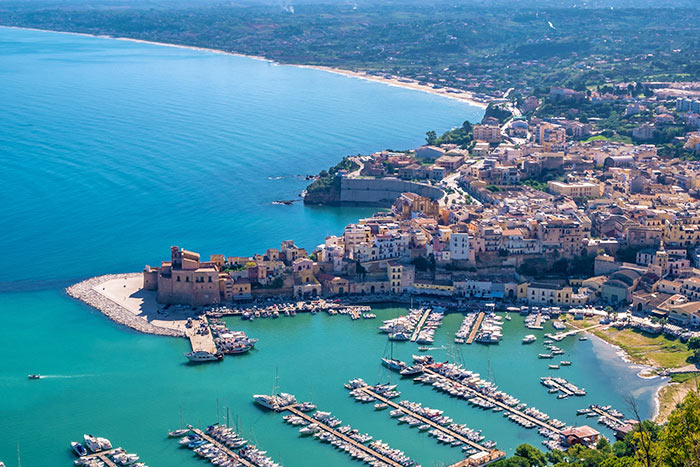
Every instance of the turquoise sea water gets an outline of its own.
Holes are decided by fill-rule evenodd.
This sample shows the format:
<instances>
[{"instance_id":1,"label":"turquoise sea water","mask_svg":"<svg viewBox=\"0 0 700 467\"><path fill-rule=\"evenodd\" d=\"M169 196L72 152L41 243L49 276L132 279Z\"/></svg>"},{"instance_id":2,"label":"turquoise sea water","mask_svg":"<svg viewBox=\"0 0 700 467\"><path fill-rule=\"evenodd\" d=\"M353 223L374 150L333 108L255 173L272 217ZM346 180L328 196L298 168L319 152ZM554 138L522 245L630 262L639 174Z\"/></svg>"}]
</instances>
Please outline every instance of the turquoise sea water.
<instances>
[{"instance_id":1,"label":"turquoise sea water","mask_svg":"<svg viewBox=\"0 0 700 467\"><path fill-rule=\"evenodd\" d=\"M314 173L335 163L343 155L419 145L427 128L442 131L467 119L477 121L482 112L457 101L321 72L212 53L86 37L0 28L0 202L2 267L0 273L0 459L14 467L19 443L23 466L68 466L73 461L67 443L85 433L101 434L137 453L152 467L208 465L165 437L167 430L178 426L180 409L186 422L202 425L222 420L227 408L244 433L286 466L351 466L351 458L311 439L303 439L277 415L259 411L251 402L251 393L270 391L277 371L282 389L315 401L320 407L403 450L427 467L448 464L459 459L459 450L437 445L434 440L350 400L341 383L356 376L371 382L387 377L378 364L387 347L386 337L375 330L380 320L352 322L346 317L306 316L230 324L261 340L254 352L216 364L193 367L183 364L187 341L138 334L119 326L63 293L63 286L95 274L140 270L144 263L158 264L173 243L204 253L252 254L291 238L310 248L370 210L271 205L272 200L294 198L307 184L297 176ZM564 343L573 366L560 372L589 391L587 398L557 401L538 384L547 364L535 358L541 347L520 345L524 330L518 317L506 326L504 342L498 346L463 346L460 353L467 366L495 379L503 389L565 421L575 422L575 409L592 402L607 403L623 409L627 393L638 399L644 414L651 415L651 398L656 382L639 379L608 347L596 341ZM399 383L405 397L445 411L456 420L482 430L508 452L524 440L537 444L541 439L502 418L409 382ZM450 343L462 317L451 314L437 334L438 344ZM395 354L407 360L418 348L414 344L396 345ZM379 309L379 318L394 317L401 309ZM48 377L38 381L27 381L26 374L37 372Z\"/></svg>"}]
</instances>

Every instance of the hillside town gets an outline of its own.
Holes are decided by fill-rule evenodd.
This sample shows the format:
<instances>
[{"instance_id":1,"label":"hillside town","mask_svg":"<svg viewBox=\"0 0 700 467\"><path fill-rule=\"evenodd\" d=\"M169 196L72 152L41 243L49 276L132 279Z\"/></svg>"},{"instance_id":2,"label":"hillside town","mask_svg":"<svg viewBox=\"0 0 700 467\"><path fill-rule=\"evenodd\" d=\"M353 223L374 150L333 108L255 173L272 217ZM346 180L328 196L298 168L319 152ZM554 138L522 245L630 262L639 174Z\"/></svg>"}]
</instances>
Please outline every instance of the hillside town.
<instances>
[{"instance_id":1,"label":"hillside town","mask_svg":"<svg viewBox=\"0 0 700 467\"><path fill-rule=\"evenodd\" d=\"M509 108L510 118L487 117L469 129L469 138L461 142L443 142L444 136L412 151L385 151L351 158L355 170L339 170L332 176L338 179L360 179L370 184L400 179L419 187L439 188L425 197L413 192L398 192L390 208L346 226L342 234L329 236L310 252L290 241L252 256L212 255L206 262L196 253L172 246L170 259L157 267L144 268L144 288L157 291L159 303L202 305L275 297L295 298L359 296L377 294L399 298L419 295L460 299L477 299L569 308L606 307L644 317L640 324L654 332L661 322L694 329L700 326L700 239L699 164L691 155L700 153L700 90L649 85L655 91L636 98L623 94L584 93L562 88L552 88L546 104L569 104L568 116L577 103L611 98L625 108L625 125L635 125L632 138L604 137L610 131L592 119L536 116L543 103L533 97ZM682 145L688 157L666 157L655 138L669 126L688 129L672 142Z\"/></svg>"}]
</instances>

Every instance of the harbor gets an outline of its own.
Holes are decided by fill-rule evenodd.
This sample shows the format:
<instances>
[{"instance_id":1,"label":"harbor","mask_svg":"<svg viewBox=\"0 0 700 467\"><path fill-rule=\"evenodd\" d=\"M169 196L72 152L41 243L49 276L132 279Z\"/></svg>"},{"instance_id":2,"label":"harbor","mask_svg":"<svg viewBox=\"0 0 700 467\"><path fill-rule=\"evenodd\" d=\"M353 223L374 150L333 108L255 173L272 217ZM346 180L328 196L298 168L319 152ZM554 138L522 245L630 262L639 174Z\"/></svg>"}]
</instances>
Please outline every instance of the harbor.
<instances>
[{"instance_id":1,"label":"harbor","mask_svg":"<svg viewBox=\"0 0 700 467\"><path fill-rule=\"evenodd\" d=\"M470 456L482 453L489 453L488 458L494 460L505 456L504 452L494 449L496 443L488 441L489 446L478 443L484 439L480 433L463 425L455 423L441 411L423 407L418 403L403 400L397 403L381 393L382 386L379 392L376 386L368 386L361 378L350 381L351 395L360 402L376 402L394 408L389 414L394 418L398 417L399 423L405 423L422 431L430 430L428 433L440 442L454 446L463 446L463 450ZM360 397L357 392L369 396L369 398Z\"/></svg>"},{"instance_id":2,"label":"harbor","mask_svg":"<svg viewBox=\"0 0 700 467\"><path fill-rule=\"evenodd\" d=\"M416 463L399 451L378 440L365 444L371 440L371 436L362 434L357 437L357 432L351 433L353 429L348 425L339 427L343 422L332 416L330 412L317 411L311 416L299 409L298 405L294 403L280 407L276 412L289 412L301 421L295 424L305 427L312 427L308 431L321 441L332 445L346 452L352 457L374 466L379 467L387 466L392 467L410 467Z\"/></svg>"},{"instance_id":3,"label":"harbor","mask_svg":"<svg viewBox=\"0 0 700 467\"><path fill-rule=\"evenodd\" d=\"M458 450L419 430L400 426L387 412L358 410L355 402L337 387L351 375L374 375L379 368L378 356L386 351L386 334L377 333L377 321L361 319L353 322L325 313L300 313L294 318L241 320L239 316L219 318L227 329L241 331L260 340L246 358L224 358L219 364L194 366L183 365L170 374L159 370L153 353L136 343L146 338L135 333L127 334L141 355L133 365L152 368L157 379L185 394L189 385L214 387L217 381L227 381L226 387L190 396L192 401L175 400L171 403L170 426L177 426L178 405L182 404L187 420L214 420L213 414L217 397L248 423L236 432L246 434L253 428L255 435L245 437L266 448L287 467L296 465L292 454L300 444L329 465L353 465L350 456L310 437L299 438L297 432L280 423L280 415L268 421L235 400L248 400L251 391L268 392L278 363L282 385L297 394L309 394L309 381L313 381L313 399L318 401L321 408L328 407L363 433L382 434L383 441L425 466L434 458L448 466L458 461ZM522 318L516 314L511 321L505 321L500 346L461 346L464 360L470 370L489 376L488 352L508 353L517 352L520 359L500 359L492 354L490 358L496 380L504 390L547 412L551 416L572 425L576 420L574 408L546 393L539 381L542 361L536 358L540 345L523 348L520 341L525 331ZM427 391L423 385L406 379L398 386L406 400L417 401L428 407L442 408L457 421L462 421L497 442L501 451L508 453L515 449L514 438L538 445L543 438L537 431L541 425L529 429L502 415L513 412L486 410L471 403L455 405L461 398L446 397L444 390ZM130 439L126 430L109 436L125 440L147 459L166 459L173 465L186 465L193 457L189 449L172 449L175 440L150 440L148 444ZM448 312L435 335L435 347L446 349L429 352L437 361L453 360L449 344L466 315ZM624 401L595 380L603 377L586 373L585 380L591 399L623 407ZM309 357L327 344L358 356L340 369L334 359L319 361ZM578 370L589 357L588 353L576 349L589 347L593 343L573 340L562 346ZM409 312L405 308L372 306L372 311L382 320ZM416 352L416 344L394 342L394 356L408 360ZM37 367L44 377L39 381L26 383L49 388L58 383L70 384L74 380L54 380L45 368ZM188 341L155 339L166 344L160 353L167 357L174 345L182 349L179 354L190 350ZM154 409L140 405L134 397L143 398L143 392L121 396L143 411ZM240 381L241 375L262 375L262 381ZM206 317L210 328L217 328L217 318ZM94 385L91 379L75 379L75 383ZM598 429L612 437L614 433L601 424ZM105 362L117 368L121 365L107 356ZM287 339L280 340L278 336L283 329ZM561 375L576 382L572 374ZM120 333L119 328L114 327L114 335ZM299 373L306 374L307 378L298 378Z\"/></svg>"}]
</instances>

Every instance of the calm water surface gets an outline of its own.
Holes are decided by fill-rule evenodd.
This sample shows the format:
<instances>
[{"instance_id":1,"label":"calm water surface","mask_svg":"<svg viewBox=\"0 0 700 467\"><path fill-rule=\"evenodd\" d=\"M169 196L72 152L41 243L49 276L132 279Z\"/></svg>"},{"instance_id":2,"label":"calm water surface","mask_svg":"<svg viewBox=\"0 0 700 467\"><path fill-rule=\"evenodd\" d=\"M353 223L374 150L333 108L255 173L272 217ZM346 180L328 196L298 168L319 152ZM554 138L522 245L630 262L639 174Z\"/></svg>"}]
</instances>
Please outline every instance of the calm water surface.
<instances>
[{"instance_id":1,"label":"calm water surface","mask_svg":"<svg viewBox=\"0 0 700 467\"><path fill-rule=\"evenodd\" d=\"M139 270L145 263L158 264L173 243L208 254L253 254L291 238L309 249L370 210L271 205L275 199L294 199L307 183L299 177L332 165L343 155L419 145L427 129L442 131L465 120L478 121L482 112L457 101L321 72L212 53L102 39L0 28L0 216L2 220L0 293L0 460L16 466L18 442L23 466L71 466L68 442L87 433L101 434L137 453L153 467L208 465L166 438L166 431L180 425L180 411L186 423L204 425L229 416L251 438L286 466L356 466L350 458L309 438L300 439L295 429L281 422L281 416L260 411L251 402L251 393L270 391L277 371L282 389L313 400L323 409L407 452L424 466L446 465L459 459L459 450L437 445L434 440L350 399L341 383L358 376L372 382L386 379L378 358L387 351L386 337L375 330L380 321L351 322L348 318L321 315L252 322L230 321L231 327L244 330L261 341L252 353L213 365L187 366L181 356L189 347L183 340L140 335L112 323L88 307L65 296L63 286L94 274ZM631 393L649 416L655 382L639 379L609 348L595 341L563 343L574 365L560 373L590 391L586 398L556 401L538 382L547 365L535 357L542 345L522 347L522 320L516 317L506 327L500 346L463 346L457 354L471 368L496 381L503 389L567 422L575 422L575 409L592 402L608 403L624 409L624 398ZM442 410L459 422L481 430L508 452L523 441L538 444L541 439L494 414L475 409L423 386L399 382L405 397ZM450 344L462 318L451 314L437 334L438 344ZM394 354L406 359L418 350L416 344L397 344ZM395 317L402 309L379 309L379 318ZM48 376L40 381L27 381L26 375L35 371ZM436 351L436 356L447 359L447 351Z\"/></svg>"}]
</instances>

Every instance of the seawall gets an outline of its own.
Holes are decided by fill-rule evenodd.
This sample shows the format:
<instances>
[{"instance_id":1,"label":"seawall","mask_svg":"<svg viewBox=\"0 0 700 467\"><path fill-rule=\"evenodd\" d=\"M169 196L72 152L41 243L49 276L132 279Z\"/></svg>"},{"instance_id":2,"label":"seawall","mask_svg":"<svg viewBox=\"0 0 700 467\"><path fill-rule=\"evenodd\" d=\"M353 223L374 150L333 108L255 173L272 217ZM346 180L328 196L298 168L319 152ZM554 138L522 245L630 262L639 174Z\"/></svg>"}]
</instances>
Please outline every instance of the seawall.
<instances>
[{"instance_id":1,"label":"seawall","mask_svg":"<svg viewBox=\"0 0 700 467\"><path fill-rule=\"evenodd\" d=\"M403 180L391 177L389 178L343 178L341 181L340 202L344 204L376 205L378 206L391 205L403 192L412 192L422 196L437 200L443 197L444 193L441 189L427 184Z\"/></svg>"}]
</instances>

